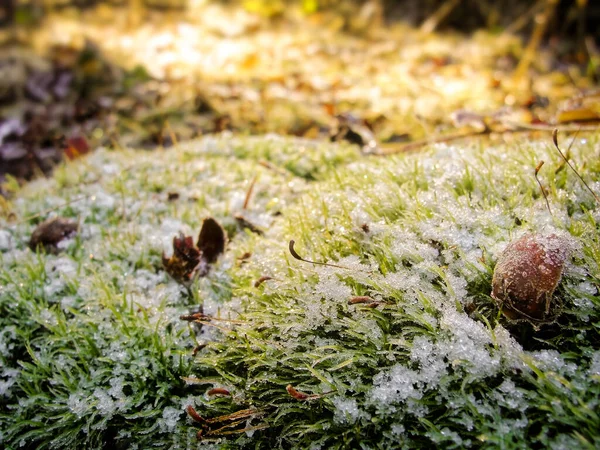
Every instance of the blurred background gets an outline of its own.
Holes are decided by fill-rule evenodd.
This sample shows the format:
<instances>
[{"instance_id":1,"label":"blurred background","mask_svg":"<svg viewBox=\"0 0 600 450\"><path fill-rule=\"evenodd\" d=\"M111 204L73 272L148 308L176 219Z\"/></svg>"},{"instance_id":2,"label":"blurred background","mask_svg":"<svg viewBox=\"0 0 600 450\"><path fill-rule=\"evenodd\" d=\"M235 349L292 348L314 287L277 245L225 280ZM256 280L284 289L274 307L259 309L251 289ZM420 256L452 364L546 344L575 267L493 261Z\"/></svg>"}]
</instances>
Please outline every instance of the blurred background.
<instances>
[{"instance_id":1,"label":"blurred background","mask_svg":"<svg viewBox=\"0 0 600 450\"><path fill-rule=\"evenodd\" d=\"M514 130L547 130L555 126L592 127L600 117L596 87L600 73L600 2L569 0L362 0L0 0L0 182L5 195L10 186L47 173L64 158L74 159L101 145L113 147L167 148L182 140L225 131L256 134L273 132L313 139L344 140L361 146L366 152L383 147L401 149L433 136L452 136L458 132L490 135L507 139Z\"/></svg>"}]
</instances>

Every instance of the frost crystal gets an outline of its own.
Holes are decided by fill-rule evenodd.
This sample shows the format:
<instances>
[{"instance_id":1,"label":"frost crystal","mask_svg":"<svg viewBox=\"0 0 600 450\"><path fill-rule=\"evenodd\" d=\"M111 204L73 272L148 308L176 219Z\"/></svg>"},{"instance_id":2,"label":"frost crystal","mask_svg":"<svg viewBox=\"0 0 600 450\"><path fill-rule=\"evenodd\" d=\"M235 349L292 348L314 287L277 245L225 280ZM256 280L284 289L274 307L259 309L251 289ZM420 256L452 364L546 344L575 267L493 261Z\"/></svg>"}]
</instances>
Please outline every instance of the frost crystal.
<instances>
[{"instance_id":1,"label":"frost crystal","mask_svg":"<svg viewBox=\"0 0 600 450\"><path fill-rule=\"evenodd\" d=\"M183 410L172 407L166 407L163 411L162 417L159 421L159 425L161 432L165 433L169 433L175 431L180 418L183 413Z\"/></svg>"},{"instance_id":2,"label":"frost crystal","mask_svg":"<svg viewBox=\"0 0 600 450\"><path fill-rule=\"evenodd\" d=\"M394 366L389 370L383 371L376 375L373 380L373 387L370 393L370 400L372 404L376 405L379 410L384 411L393 411L393 405L404 401L411 397L419 399L422 395L419 390L416 389L415 384L418 379L417 373L399 364Z\"/></svg>"},{"instance_id":3,"label":"frost crystal","mask_svg":"<svg viewBox=\"0 0 600 450\"><path fill-rule=\"evenodd\" d=\"M589 373L591 375L600 376L600 351L597 351L593 353L590 364Z\"/></svg>"},{"instance_id":4,"label":"frost crystal","mask_svg":"<svg viewBox=\"0 0 600 450\"><path fill-rule=\"evenodd\" d=\"M113 399L105 390L100 388L96 388L93 393L97 400L96 407L100 414L110 419L117 409L117 403Z\"/></svg>"},{"instance_id":5,"label":"frost crystal","mask_svg":"<svg viewBox=\"0 0 600 450\"><path fill-rule=\"evenodd\" d=\"M543 370L549 370L564 374L573 374L577 369L577 365L574 363L567 363L558 351L554 350L540 350L542 351L534 352L531 354L538 366Z\"/></svg>"},{"instance_id":6,"label":"frost crystal","mask_svg":"<svg viewBox=\"0 0 600 450\"><path fill-rule=\"evenodd\" d=\"M355 424L360 418L368 419L371 417L365 412L360 410L356 400L351 398L335 397L332 402L336 408L335 413L335 420L340 423L345 424Z\"/></svg>"},{"instance_id":7,"label":"frost crystal","mask_svg":"<svg viewBox=\"0 0 600 450\"><path fill-rule=\"evenodd\" d=\"M8 326L1 330L0 331L0 355L7 357L9 356L11 351L14 347L14 342L17 336L16 330L16 326Z\"/></svg>"},{"instance_id":8,"label":"frost crystal","mask_svg":"<svg viewBox=\"0 0 600 450\"><path fill-rule=\"evenodd\" d=\"M12 235L6 230L0 230L0 251L4 251L9 250L12 248L12 241L13 243Z\"/></svg>"},{"instance_id":9,"label":"frost crystal","mask_svg":"<svg viewBox=\"0 0 600 450\"><path fill-rule=\"evenodd\" d=\"M87 400L81 396L77 394L70 394L70 395L67 401L67 405L73 414L74 414L79 418L83 417L88 411L90 406Z\"/></svg>"},{"instance_id":10,"label":"frost crystal","mask_svg":"<svg viewBox=\"0 0 600 450\"><path fill-rule=\"evenodd\" d=\"M0 396L10 396L11 388L15 383L21 371L17 369L4 368L0 375Z\"/></svg>"}]
</instances>

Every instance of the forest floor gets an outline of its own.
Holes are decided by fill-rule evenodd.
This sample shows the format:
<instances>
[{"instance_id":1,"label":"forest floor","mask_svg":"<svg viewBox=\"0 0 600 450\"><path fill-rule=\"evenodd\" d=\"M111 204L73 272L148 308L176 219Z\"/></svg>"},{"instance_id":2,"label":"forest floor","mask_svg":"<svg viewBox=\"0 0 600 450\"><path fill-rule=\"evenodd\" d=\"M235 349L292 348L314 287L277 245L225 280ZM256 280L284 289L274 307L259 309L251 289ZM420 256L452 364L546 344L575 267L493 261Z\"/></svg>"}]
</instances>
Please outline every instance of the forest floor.
<instances>
[{"instance_id":1,"label":"forest floor","mask_svg":"<svg viewBox=\"0 0 600 450\"><path fill-rule=\"evenodd\" d=\"M309 14L290 8L284 16L275 18L220 4L202 3L186 12L162 13L121 9L103 5L88 11L66 10L48 14L40 24L15 26L0 33L5 42L0 60L0 177L7 173L23 180L48 171L66 154L70 157L100 146L167 147L178 141L225 130L253 134L274 133L320 139L349 140L370 153L397 152L420 147L423 142L477 134L509 139L512 132L550 130L558 124L564 129L593 126L600 116L598 93L593 89L600 55L591 39L577 46L557 39L527 50L525 41L509 33L480 31L467 35L451 32L436 33L395 22L385 24L382 11L370 7L349 11L331 11Z\"/></svg>"}]
</instances>

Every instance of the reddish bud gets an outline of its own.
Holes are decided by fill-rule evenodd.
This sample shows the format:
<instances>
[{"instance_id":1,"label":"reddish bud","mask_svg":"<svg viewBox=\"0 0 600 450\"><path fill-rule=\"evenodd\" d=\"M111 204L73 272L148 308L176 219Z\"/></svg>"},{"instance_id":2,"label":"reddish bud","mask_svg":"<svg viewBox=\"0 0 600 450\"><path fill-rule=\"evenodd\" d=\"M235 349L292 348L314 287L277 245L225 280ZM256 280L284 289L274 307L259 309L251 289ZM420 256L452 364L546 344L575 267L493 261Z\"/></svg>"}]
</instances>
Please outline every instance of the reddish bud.
<instances>
[{"instance_id":1,"label":"reddish bud","mask_svg":"<svg viewBox=\"0 0 600 450\"><path fill-rule=\"evenodd\" d=\"M528 234L510 243L499 258L494 271L492 286L492 296L500 306L505 316L511 319L524 319L534 323L541 323L552 320L550 312L553 294L560 281L565 263L571 253L572 245L569 239L554 234L546 235Z\"/></svg>"}]
</instances>

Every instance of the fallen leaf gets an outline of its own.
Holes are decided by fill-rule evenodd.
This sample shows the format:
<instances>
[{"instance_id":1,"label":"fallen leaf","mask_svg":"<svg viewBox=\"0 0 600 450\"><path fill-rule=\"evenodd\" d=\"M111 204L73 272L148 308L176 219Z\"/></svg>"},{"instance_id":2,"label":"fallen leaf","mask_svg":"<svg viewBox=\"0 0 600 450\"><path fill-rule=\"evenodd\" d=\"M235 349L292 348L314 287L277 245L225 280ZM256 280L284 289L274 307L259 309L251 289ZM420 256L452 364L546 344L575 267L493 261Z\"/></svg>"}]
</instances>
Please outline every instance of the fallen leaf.
<instances>
[{"instance_id":1,"label":"fallen leaf","mask_svg":"<svg viewBox=\"0 0 600 450\"><path fill-rule=\"evenodd\" d=\"M262 229L255 225L240 214L238 214L234 216L234 217L240 228L249 230L253 233L260 235L264 235L264 231Z\"/></svg>"},{"instance_id":2,"label":"fallen leaf","mask_svg":"<svg viewBox=\"0 0 600 450\"><path fill-rule=\"evenodd\" d=\"M472 128L481 131L487 129L486 118L484 115L480 114L470 111L462 109L455 111L450 114L450 118L456 128L460 128L465 127Z\"/></svg>"},{"instance_id":3,"label":"fallen leaf","mask_svg":"<svg viewBox=\"0 0 600 450\"><path fill-rule=\"evenodd\" d=\"M180 283L184 283L190 282L195 272L198 268L201 262L201 252L194 246L192 237L181 233L173 238L173 255L168 259L163 252L162 260L164 268L171 277Z\"/></svg>"},{"instance_id":4,"label":"fallen leaf","mask_svg":"<svg viewBox=\"0 0 600 450\"><path fill-rule=\"evenodd\" d=\"M357 118L349 114L341 114L336 117L336 122L330 133L330 140L333 142L347 141L361 147L363 153L373 153L378 149L378 145L373 133L365 123Z\"/></svg>"},{"instance_id":5,"label":"fallen leaf","mask_svg":"<svg viewBox=\"0 0 600 450\"><path fill-rule=\"evenodd\" d=\"M573 122L577 122L596 121L600 120L600 115L595 111L591 109L584 107L577 108L567 109L557 113L556 120L557 124L561 124Z\"/></svg>"},{"instance_id":6,"label":"fallen leaf","mask_svg":"<svg viewBox=\"0 0 600 450\"><path fill-rule=\"evenodd\" d=\"M79 226L78 222L66 218L56 217L45 221L38 225L32 234L29 243L29 247L34 251L40 247L42 247L47 251L54 253L58 252L58 245L62 240L71 238L77 233Z\"/></svg>"},{"instance_id":7,"label":"fallen leaf","mask_svg":"<svg viewBox=\"0 0 600 450\"><path fill-rule=\"evenodd\" d=\"M222 226L214 219L209 217L203 221L203 224L198 239L197 246L201 253L204 260L208 263L214 263L220 254L224 252L225 246L227 240L226 233Z\"/></svg>"},{"instance_id":8,"label":"fallen leaf","mask_svg":"<svg viewBox=\"0 0 600 450\"><path fill-rule=\"evenodd\" d=\"M173 255L168 259L163 252L162 261L165 269L173 279L185 285L191 282L195 276L202 277L207 275L211 264L215 262L219 255L224 252L226 241L226 233L219 223L214 218L207 218L203 222L196 247L191 236L186 236L182 233L173 238Z\"/></svg>"},{"instance_id":9,"label":"fallen leaf","mask_svg":"<svg viewBox=\"0 0 600 450\"><path fill-rule=\"evenodd\" d=\"M74 136L66 140L66 146L64 150L64 154L69 160L73 160L83 155L88 153L90 151L90 147L87 141L84 137L78 136Z\"/></svg>"}]
</instances>

